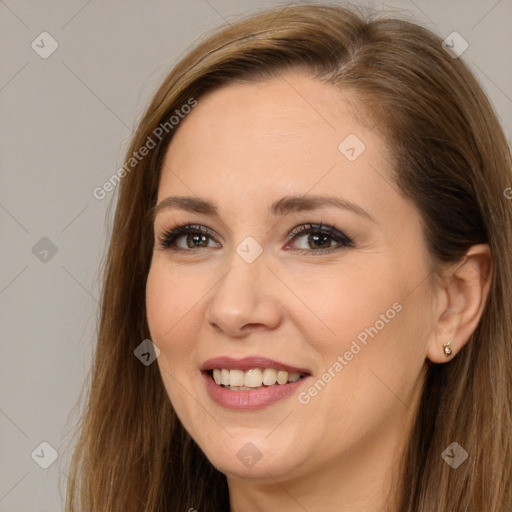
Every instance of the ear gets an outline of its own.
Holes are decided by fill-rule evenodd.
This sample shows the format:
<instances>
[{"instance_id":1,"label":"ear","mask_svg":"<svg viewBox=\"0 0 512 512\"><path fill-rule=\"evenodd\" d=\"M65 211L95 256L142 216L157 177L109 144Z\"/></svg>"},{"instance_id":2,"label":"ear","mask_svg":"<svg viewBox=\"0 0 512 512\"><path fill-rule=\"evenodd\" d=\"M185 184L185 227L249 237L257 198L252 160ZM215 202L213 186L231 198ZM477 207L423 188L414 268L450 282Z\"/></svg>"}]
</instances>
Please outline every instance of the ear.
<instances>
[{"instance_id":1,"label":"ear","mask_svg":"<svg viewBox=\"0 0 512 512\"><path fill-rule=\"evenodd\" d=\"M469 340L477 326L485 306L492 278L492 257L488 244L479 244L471 247L466 253L462 261L446 271L438 290L439 297L438 308L436 312L437 324L427 346L427 356L433 363L443 363L451 360ZM446 356L443 345L450 342L451 354Z\"/></svg>"}]
</instances>

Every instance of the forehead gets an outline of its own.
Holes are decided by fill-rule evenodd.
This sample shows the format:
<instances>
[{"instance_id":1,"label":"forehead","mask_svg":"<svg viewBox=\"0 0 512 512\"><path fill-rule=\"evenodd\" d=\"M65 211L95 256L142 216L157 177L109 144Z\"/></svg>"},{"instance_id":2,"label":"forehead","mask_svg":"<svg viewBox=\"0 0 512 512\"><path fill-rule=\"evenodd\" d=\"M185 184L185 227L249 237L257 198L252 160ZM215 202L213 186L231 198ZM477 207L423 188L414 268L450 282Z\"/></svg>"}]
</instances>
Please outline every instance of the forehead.
<instances>
[{"instance_id":1,"label":"forehead","mask_svg":"<svg viewBox=\"0 0 512 512\"><path fill-rule=\"evenodd\" d=\"M271 196L312 192L319 193L343 191L354 199L361 199L382 184L382 176L388 173L386 159L387 149L383 140L359 121L354 113L352 96L347 99L332 86L301 74L291 74L264 82L227 85L200 99L197 106L180 124L165 156L159 192L159 199L177 191L189 194L214 193L219 197L235 193L246 195L250 191L252 198L269 201Z\"/></svg>"}]
</instances>

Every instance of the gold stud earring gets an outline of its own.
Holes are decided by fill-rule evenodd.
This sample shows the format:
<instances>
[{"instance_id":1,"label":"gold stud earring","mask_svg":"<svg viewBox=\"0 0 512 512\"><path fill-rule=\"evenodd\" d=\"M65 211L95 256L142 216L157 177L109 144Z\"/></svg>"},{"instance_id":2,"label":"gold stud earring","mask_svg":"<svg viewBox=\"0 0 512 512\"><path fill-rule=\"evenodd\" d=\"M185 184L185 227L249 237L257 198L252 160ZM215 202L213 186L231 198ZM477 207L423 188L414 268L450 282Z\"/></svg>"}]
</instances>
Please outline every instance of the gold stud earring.
<instances>
[{"instance_id":1,"label":"gold stud earring","mask_svg":"<svg viewBox=\"0 0 512 512\"><path fill-rule=\"evenodd\" d=\"M443 348L445 356L448 357L452 354L453 351L449 341L448 343L443 344Z\"/></svg>"}]
</instances>

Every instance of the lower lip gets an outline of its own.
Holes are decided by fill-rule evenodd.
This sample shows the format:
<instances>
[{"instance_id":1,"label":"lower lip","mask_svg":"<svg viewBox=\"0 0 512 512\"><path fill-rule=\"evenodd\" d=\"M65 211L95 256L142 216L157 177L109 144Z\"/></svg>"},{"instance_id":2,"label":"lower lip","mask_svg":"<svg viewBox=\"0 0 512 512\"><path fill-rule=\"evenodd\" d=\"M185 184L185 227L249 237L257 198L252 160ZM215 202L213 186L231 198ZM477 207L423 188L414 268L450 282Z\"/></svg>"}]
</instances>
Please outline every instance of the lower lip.
<instances>
[{"instance_id":1,"label":"lower lip","mask_svg":"<svg viewBox=\"0 0 512 512\"><path fill-rule=\"evenodd\" d=\"M272 386L265 387L251 391L233 391L216 384L209 372L202 372L202 375L205 380L207 390L211 398L219 405L225 408L235 410L255 410L264 408L294 393L309 377L305 377L295 382L282 385L277 384Z\"/></svg>"}]
</instances>

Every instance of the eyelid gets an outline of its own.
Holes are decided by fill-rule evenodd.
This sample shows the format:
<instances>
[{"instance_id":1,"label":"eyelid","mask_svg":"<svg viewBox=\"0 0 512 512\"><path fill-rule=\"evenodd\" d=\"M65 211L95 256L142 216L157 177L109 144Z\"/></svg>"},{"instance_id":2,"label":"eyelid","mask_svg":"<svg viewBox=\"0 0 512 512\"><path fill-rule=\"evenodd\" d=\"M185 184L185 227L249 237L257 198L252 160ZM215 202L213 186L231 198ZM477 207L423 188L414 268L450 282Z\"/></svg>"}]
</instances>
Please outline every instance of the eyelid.
<instances>
[{"instance_id":1,"label":"eyelid","mask_svg":"<svg viewBox=\"0 0 512 512\"><path fill-rule=\"evenodd\" d=\"M317 231L336 237L336 236L346 238L347 240L351 240L344 233L333 226L328 225L324 225L323 222L318 223L310 222L306 222L300 225L293 228L289 235L289 241L301 234L306 234Z\"/></svg>"}]
</instances>

